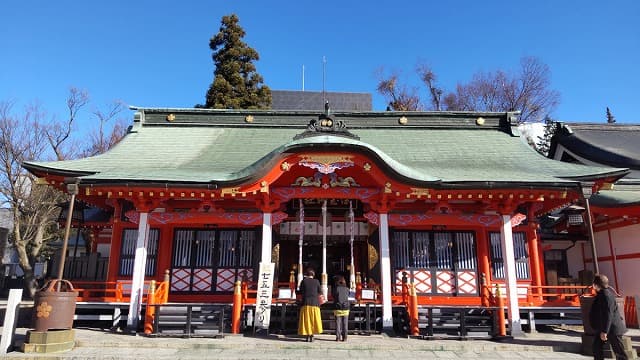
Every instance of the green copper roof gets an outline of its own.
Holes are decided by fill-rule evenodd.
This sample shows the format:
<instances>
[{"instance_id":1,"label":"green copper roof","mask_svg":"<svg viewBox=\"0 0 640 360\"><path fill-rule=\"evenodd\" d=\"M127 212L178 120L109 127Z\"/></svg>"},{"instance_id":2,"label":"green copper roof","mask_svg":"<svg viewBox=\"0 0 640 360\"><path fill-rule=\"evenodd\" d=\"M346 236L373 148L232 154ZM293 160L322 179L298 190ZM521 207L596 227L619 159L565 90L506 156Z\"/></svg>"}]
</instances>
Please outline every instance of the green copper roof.
<instances>
[{"instance_id":1,"label":"green copper roof","mask_svg":"<svg viewBox=\"0 0 640 360\"><path fill-rule=\"evenodd\" d=\"M386 169L390 176L415 183L470 184L485 187L532 183L551 186L560 186L580 180L590 180L609 176L618 177L627 173L626 169L575 165L547 159L530 148L511 126L509 113L403 113L393 112L343 113L331 115L335 119L344 121L349 131L360 139L342 136L338 133L321 133L293 140L295 136L304 132L311 120L318 117L318 113L302 112L177 109L138 109L132 129L120 143L105 154L83 159L54 162L28 162L23 165L33 172L46 172L80 177L83 182L119 182L190 183L215 186L219 183L238 183L268 171L273 159L282 153L313 149L350 150L366 153Z\"/></svg>"},{"instance_id":2,"label":"green copper roof","mask_svg":"<svg viewBox=\"0 0 640 360\"><path fill-rule=\"evenodd\" d=\"M636 206L640 205L640 181L635 179L622 179L615 184L613 189L609 190L601 190L590 198L590 203L594 206L606 208L613 207Z\"/></svg>"}]
</instances>

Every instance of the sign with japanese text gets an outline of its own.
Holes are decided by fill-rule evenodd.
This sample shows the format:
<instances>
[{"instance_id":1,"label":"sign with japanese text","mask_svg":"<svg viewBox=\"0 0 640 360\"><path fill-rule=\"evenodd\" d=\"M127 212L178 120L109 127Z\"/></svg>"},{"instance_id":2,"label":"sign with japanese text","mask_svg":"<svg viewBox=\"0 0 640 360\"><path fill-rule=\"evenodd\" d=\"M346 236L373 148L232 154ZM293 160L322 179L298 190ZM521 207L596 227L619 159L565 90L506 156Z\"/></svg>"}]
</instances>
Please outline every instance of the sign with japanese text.
<instances>
[{"instance_id":1,"label":"sign with japanese text","mask_svg":"<svg viewBox=\"0 0 640 360\"><path fill-rule=\"evenodd\" d=\"M255 328L268 329L270 321L270 314L272 298L273 284L274 263L260 263L257 286L256 307L256 313L254 325Z\"/></svg>"}]
</instances>

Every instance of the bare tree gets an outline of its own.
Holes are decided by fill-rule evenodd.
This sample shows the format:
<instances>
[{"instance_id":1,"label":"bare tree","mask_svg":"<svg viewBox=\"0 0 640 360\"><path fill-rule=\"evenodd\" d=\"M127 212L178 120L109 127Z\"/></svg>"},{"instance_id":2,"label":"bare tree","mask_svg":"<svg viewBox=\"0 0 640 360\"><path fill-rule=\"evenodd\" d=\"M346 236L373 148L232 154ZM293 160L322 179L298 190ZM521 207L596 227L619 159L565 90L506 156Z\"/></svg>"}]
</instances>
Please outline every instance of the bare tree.
<instances>
[{"instance_id":1,"label":"bare tree","mask_svg":"<svg viewBox=\"0 0 640 360\"><path fill-rule=\"evenodd\" d=\"M399 74L396 72L392 73L388 76L384 76L384 69L378 69L378 82L377 91L384 96L388 106L388 110L403 111L413 111L420 110L422 107L417 93L417 89L408 87L404 85L400 85L398 81Z\"/></svg>"},{"instance_id":2,"label":"bare tree","mask_svg":"<svg viewBox=\"0 0 640 360\"><path fill-rule=\"evenodd\" d=\"M540 121L557 107L560 97L559 93L551 88L551 73L548 66L535 57L523 57L520 62L520 70L514 74L501 70L493 72L480 72L475 74L469 83L459 83L454 92L446 92L437 85L437 78L432 68L423 62L416 65L416 71L422 83L428 88L431 107L434 110L465 111L521 111L521 121ZM394 110L421 110L420 101L414 89L410 90L399 83L397 74L392 74L388 76L378 76L378 82L377 91L387 99L390 108Z\"/></svg>"},{"instance_id":3,"label":"bare tree","mask_svg":"<svg viewBox=\"0 0 640 360\"><path fill-rule=\"evenodd\" d=\"M43 120L43 112L36 107L28 107L22 116L14 116L12 112L13 103L8 102L0 102L0 165L3 169L0 173L0 194L4 206L11 209L13 221L13 229L10 238L18 254L19 263L24 272L25 288L30 296L34 295L36 288L33 266L40 255L46 243L55 237L55 232L57 228L56 217L59 211L57 204L64 198L63 194L45 184L41 184L30 174L21 167L22 161L43 158L48 150L47 126ZM63 141L57 144L62 145Z\"/></svg>"},{"instance_id":4,"label":"bare tree","mask_svg":"<svg viewBox=\"0 0 640 360\"><path fill-rule=\"evenodd\" d=\"M64 123L60 122L54 122L44 128L47 139L55 155L57 160L62 160L74 157L73 149L78 147L65 147L62 145L67 144L73 130L73 124L77 117L78 113L83 107L89 103L89 96L86 91L71 87L69 93L66 103L69 114L68 118Z\"/></svg>"},{"instance_id":5,"label":"bare tree","mask_svg":"<svg viewBox=\"0 0 640 360\"><path fill-rule=\"evenodd\" d=\"M105 110L95 109L92 113L98 121L98 127L89 134L89 142L88 147L82 152L82 157L88 157L103 153L112 147L124 137L126 129L123 119L117 117L124 109L124 103L117 101L107 105ZM108 132L108 124L114 120L114 124Z\"/></svg>"},{"instance_id":6,"label":"bare tree","mask_svg":"<svg viewBox=\"0 0 640 360\"><path fill-rule=\"evenodd\" d=\"M523 57L520 62L520 71L514 75L501 70L494 72L481 72L476 74L468 84L458 84L455 92L447 95L444 100L447 110L480 111L521 111L521 121L540 121L557 107L560 97L557 91L550 89L551 81L551 73L548 66L535 57Z\"/></svg>"},{"instance_id":7,"label":"bare tree","mask_svg":"<svg viewBox=\"0 0 640 360\"><path fill-rule=\"evenodd\" d=\"M417 65L416 70L419 76L422 81L428 88L430 94L431 100L432 105L434 110L441 111L441 99L443 91L436 86L436 76L431 67L425 63L422 62Z\"/></svg>"},{"instance_id":8,"label":"bare tree","mask_svg":"<svg viewBox=\"0 0 640 360\"><path fill-rule=\"evenodd\" d=\"M69 115L62 123L53 117L47 120L44 112L37 106L29 106L22 112L13 111L14 104L10 102L0 102L0 196L1 206L11 210L13 221L13 229L10 238L18 254L19 264L24 272L25 291L31 296L35 295L36 288L33 267L37 261L43 260L48 250L48 241L61 238L57 216L60 212L59 203L69 199L67 195L40 181L22 167L23 161L40 160L66 160L81 155L77 148L82 148L74 138L74 128L80 112L89 102L88 93L71 87L66 103ZM89 144L83 147L91 150L90 156L104 151L121 139L125 126L116 122L112 131L107 131L108 123L122 111L122 103L115 103L103 111L97 110L93 113L99 121L98 129L89 138Z\"/></svg>"}]
</instances>

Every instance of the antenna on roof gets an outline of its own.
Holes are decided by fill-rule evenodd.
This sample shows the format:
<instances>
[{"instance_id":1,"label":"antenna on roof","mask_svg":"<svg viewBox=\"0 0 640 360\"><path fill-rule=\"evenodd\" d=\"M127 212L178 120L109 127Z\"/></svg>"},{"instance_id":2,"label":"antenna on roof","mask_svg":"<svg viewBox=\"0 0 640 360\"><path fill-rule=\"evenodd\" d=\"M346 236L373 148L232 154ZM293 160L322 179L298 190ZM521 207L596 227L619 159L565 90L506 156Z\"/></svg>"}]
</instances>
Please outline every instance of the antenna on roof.
<instances>
[{"instance_id":1,"label":"antenna on roof","mask_svg":"<svg viewBox=\"0 0 640 360\"><path fill-rule=\"evenodd\" d=\"M323 56L323 75L322 86L323 100L323 104L327 102L326 98L325 89L325 83L326 65L326 58L327 57Z\"/></svg>"},{"instance_id":2,"label":"antenna on roof","mask_svg":"<svg viewBox=\"0 0 640 360\"><path fill-rule=\"evenodd\" d=\"M305 89L305 67L303 63L302 68L302 90L304 93Z\"/></svg>"}]
</instances>

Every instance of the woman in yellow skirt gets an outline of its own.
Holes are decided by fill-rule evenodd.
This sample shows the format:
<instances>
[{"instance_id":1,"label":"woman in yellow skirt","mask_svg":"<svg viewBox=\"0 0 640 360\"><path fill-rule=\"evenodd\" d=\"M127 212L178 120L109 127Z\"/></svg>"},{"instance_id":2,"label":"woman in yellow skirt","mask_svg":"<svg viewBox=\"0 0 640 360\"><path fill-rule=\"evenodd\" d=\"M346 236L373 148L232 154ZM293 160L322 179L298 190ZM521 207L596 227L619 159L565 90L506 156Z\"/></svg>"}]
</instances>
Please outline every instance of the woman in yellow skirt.
<instances>
[{"instance_id":1,"label":"woman in yellow skirt","mask_svg":"<svg viewBox=\"0 0 640 360\"><path fill-rule=\"evenodd\" d=\"M298 292L301 296L302 304L300 311L298 330L298 335L306 336L306 342L313 342L313 335L322 333L323 331L320 309L319 296L322 292L320 282L314 278L315 274L313 269L308 268L305 273L305 275L299 286Z\"/></svg>"}]
</instances>

